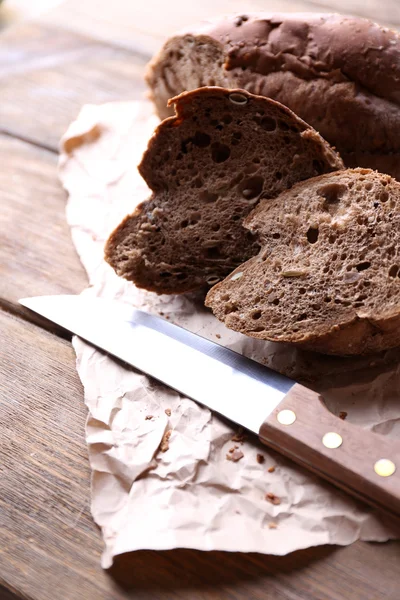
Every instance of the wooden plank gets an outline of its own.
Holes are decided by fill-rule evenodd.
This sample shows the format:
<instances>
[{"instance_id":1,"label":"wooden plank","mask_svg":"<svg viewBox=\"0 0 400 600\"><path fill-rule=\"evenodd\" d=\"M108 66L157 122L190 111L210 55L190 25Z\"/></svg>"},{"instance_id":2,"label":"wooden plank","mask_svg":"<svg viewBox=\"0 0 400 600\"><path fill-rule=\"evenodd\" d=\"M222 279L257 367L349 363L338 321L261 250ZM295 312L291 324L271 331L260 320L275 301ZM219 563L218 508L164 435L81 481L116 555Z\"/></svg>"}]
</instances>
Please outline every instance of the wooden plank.
<instances>
[{"instance_id":1,"label":"wooden plank","mask_svg":"<svg viewBox=\"0 0 400 600\"><path fill-rule=\"evenodd\" d=\"M282 557L247 554L177 550L162 552L141 551L120 557L109 573L103 572L98 563L102 545L99 533L92 521L89 511L89 469L84 439L85 408L82 399L82 391L74 365L74 355L70 344L34 326L0 311L0 329L2 333L0 362L0 586L16 597L31 600L120 600L130 598L137 600L219 600L223 598L238 600L276 598L286 600L398 600L400 543L391 543L382 545L358 543L350 547L338 549L331 547L315 548Z\"/></svg>"},{"instance_id":2,"label":"wooden plank","mask_svg":"<svg viewBox=\"0 0 400 600\"><path fill-rule=\"evenodd\" d=\"M0 154L1 158L0 183L0 302L19 311L17 300L22 297L58 293L80 293L87 285L87 277L72 244L69 228L66 222L64 212L66 196L58 180L56 171L57 157L54 153L0 134Z\"/></svg>"},{"instance_id":3,"label":"wooden plank","mask_svg":"<svg viewBox=\"0 0 400 600\"><path fill-rule=\"evenodd\" d=\"M101 543L99 534L91 519L89 509L89 469L84 439L85 408L82 399L82 389L74 368L74 357L71 345L33 326L0 312L0 328L2 332L2 342L0 352L0 447L1 460L0 527L0 584L19 595L43 599L93 597L94 592L100 593L107 579L98 566ZM81 590L81 594L72 595L71 589Z\"/></svg>"},{"instance_id":4,"label":"wooden plank","mask_svg":"<svg viewBox=\"0 0 400 600\"><path fill-rule=\"evenodd\" d=\"M111 2L107 0L67 0L62 5L41 16L41 21L54 24L132 49L151 54L155 53L166 38L181 29L197 23L204 19L208 19L231 13L244 13L254 11L283 12L339 12L367 17L386 25L400 26L400 8L398 0L383 0L379 3L374 0L269 0L267 4L264 0L203 0L199 2L183 2L179 0L148 0L144 2L126 2L126 0L115 0Z\"/></svg>"},{"instance_id":5,"label":"wooden plank","mask_svg":"<svg viewBox=\"0 0 400 600\"><path fill-rule=\"evenodd\" d=\"M75 33L68 32L61 29L30 24L22 24L8 29L0 35L0 131L4 131L56 150L61 136L85 103L102 103L117 100L130 100L143 97L145 86L143 79L143 69L148 57L135 55L121 48L105 44Z\"/></svg>"}]
</instances>

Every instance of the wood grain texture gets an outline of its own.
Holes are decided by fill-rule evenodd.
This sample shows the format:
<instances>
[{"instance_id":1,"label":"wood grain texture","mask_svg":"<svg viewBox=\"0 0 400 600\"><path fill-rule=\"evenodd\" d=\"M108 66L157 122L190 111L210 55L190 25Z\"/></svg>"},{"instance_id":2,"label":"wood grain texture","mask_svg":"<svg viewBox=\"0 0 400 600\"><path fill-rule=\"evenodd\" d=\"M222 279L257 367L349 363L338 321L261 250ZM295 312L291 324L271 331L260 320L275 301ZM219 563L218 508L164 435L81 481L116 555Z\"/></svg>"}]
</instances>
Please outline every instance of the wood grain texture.
<instances>
[{"instance_id":1,"label":"wood grain texture","mask_svg":"<svg viewBox=\"0 0 400 600\"><path fill-rule=\"evenodd\" d=\"M0 312L2 343L0 350L0 473L0 599L4 588L10 598L34 600L119 600L131 598L138 600L264 600L268 598L287 600L398 600L400 543L382 545L358 543L346 548L321 547L293 553L286 557L187 550L160 552L143 551L121 556L108 574L100 569L99 559L102 543L89 511L89 469L84 438L85 408L82 399L82 390L75 369L71 345L32 325Z\"/></svg>"},{"instance_id":2,"label":"wood grain texture","mask_svg":"<svg viewBox=\"0 0 400 600\"><path fill-rule=\"evenodd\" d=\"M306 467L310 468L317 474L360 499L388 512L396 521L400 533L400 442L363 429L354 424L348 423L331 414L323 403L323 399L315 392L299 384L295 384L283 400L263 424L260 430L261 441ZM374 463L383 458L392 460L397 467L397 471L390 477L380 477L374 471ZM326 448L322 442L324 435L331 432L341 435L343 441L339 448ZM297 419L290 425L279 424L277 417L281 410L293 411Z\"/></svg>"},{"instance_id":3,"label":"wood grain texture","mask_svg":"<svg viewBox=\"0 0 400 600\"><path fill-rule=\"evenodd\" d=\"M6 30L0 37L0 130L47 147L57 150L60 137L78 113L83 104L90 103L98 104L118 100L130 100L143 97L145 87L142 74L147 57L141 57L123 49L102 43L84 36L53 27L47 27L31 24L21 24Z\"/></svg>"},{"instance_id":4,"label":"wood grain texture","mask_svg":"<svg viewBox=\"0 0 400 600\"><path fill-rule=\"evenodd\" d=\"M0 584L30 598L52 599L56 589L58 598L76 598L71 589L101 591L101 579L98 564L101 547L100 536L90 517L89 504L89 468L84 440L85 407L82 401L82 389L75 371L73 350L70 344L1 312L0 327L3 334L0 352L0 452L1 456L0 501Z\"/></svg>"},{"instance_id":5,"label":"wood grain texture","mask_svg":"<svg viewBox=\"0 0 400 600\"><path fill-rule=\"evenodd\" d=\"M179 30L197 23L204 19L214 18L224 14L235 13L244 13L252 11L287 12L339 12L367 17L386 25L396 26L400 25L400 6L397 0L387 0L380 2L373 0L267 0L203 0L199 2L183 2L179 0L149 0L145 2L128 2L124 0L115 0L111 2L104 0L67 0L62 4L41 17L41 21L57 25L132 49L148 54L153 54L158 50L165 39Z\"/></svg>"},{"instance_id":6,"label":"wood grain texture","mask_svg":"<svg viewBox=\"0 0 400 600\"><path fill-rule=\"evenodd\" d=\"M1 158L0 183L0 302L21 311L25 311L16 304L19 298L28 296L61 293L80 293L87 285L87 277L72 244L69 228L65 219L65 210L66 196L58 181L56 168L57 160L56 154L7 136L0 135L0 154Z\"/></svg>"}]
</instances>

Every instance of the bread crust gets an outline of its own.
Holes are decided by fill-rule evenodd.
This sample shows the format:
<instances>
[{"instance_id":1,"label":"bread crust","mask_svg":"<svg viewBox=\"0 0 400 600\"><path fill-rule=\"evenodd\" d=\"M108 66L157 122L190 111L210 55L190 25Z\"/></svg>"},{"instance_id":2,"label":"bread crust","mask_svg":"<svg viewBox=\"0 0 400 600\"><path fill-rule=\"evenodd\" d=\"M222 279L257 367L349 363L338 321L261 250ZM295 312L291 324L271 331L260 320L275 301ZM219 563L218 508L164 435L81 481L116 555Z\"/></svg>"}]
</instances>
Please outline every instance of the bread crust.
<instances>
[{"instance_id":1,"label":"bread crust","mask_svg":"<svg viewBox=\"0 0 400 600\"><path fill-rule=\"evenodd\" d=\"M400 34L365 19L334 14L281 14L253 13L214 21L169 40L161 51L150 63L146 77L160 116L167 115L167 99L201 79L204 86L211 83L233 87L241 87L254 93L270 97L289 107L339 150L347 166L365 166L376 168L400 178Z\"/></svg>"}]
</instances>

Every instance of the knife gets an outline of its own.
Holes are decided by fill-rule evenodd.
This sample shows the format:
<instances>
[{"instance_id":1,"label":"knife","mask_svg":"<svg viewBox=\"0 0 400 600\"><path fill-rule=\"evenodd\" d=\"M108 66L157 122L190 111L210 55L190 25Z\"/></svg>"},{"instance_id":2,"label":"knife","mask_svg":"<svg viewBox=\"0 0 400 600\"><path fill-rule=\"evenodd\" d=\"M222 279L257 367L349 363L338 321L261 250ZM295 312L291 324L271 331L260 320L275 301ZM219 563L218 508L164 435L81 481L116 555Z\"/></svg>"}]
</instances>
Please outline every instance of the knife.
<instances>
[{"instance_id":1,"label":"knife","mask_svg":"<svg viewBox=\"0 0 400 600\"><path fill-rule=\"evenodd\" d=\"M218 344L201 337L158 317L139 310L120 302L86 296L61 295L20 299L21 304L177 391L257 434L264 444L283 454L356 497L398 519L400 515L400 443L362 429L340 419L329 412L319 394L260 364Z\"/></svg>"}]
</instances>

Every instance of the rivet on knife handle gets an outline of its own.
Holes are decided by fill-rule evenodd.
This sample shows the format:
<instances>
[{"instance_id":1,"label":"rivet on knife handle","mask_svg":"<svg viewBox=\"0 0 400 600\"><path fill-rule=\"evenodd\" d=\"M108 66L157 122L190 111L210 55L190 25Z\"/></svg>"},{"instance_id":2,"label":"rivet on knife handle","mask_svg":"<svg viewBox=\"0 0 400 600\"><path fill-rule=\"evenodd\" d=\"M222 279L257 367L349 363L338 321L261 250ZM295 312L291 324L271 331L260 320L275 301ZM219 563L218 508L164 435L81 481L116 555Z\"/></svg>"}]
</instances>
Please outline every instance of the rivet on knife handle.
<instances>
[{"instance_id":1,"label":"rivet on knife handle","mask_svg":"<svg viewBox=\"0 0 400 600\"><path fill-rule=\"evenodd\" d=\"M276 409L270 415L260 428L260 437L261 441L293 459L327 480L366 502L400 518L400 468L396 472L396 466L400 467L400 443L396 440L386 438L342 420L330 413L318 394L296 383Z\"/></svg>"}]
</instances>

